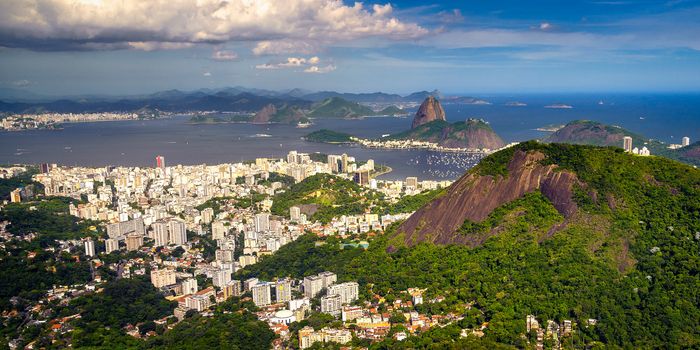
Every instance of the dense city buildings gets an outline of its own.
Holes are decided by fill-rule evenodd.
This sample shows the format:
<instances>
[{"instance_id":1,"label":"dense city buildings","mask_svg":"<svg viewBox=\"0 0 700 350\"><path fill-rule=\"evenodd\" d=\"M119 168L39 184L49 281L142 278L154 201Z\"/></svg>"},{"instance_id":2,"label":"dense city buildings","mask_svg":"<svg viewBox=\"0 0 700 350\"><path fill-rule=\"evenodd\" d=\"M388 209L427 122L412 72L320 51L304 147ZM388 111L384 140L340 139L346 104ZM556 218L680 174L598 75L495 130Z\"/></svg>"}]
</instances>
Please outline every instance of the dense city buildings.
<instances>
[{"instance_id":1,"label":"dense city buildings","mask_svg":"<svg viewBox=\"0 0 700 350\"><path fill-rule=\"evenodd\" d=\"M367 238L380 233L391 224L406 219L410 212L380 214L371 212L335 216L322 223L301 203L290 205L281 215L273 213L271 209L277 196L289 190L290 186L311 176L332 174L345 181L355 179L363 191L372 191L382 198L382 205L396 203L403 197L448 186L451 182L410 180L410 187L403 181L373 179L374 162L370 160L359 166L356 159L348 154L324 157L324 161L315 161L306 153L291 152L285 159L258 158L253 162L215 165L167 166L162 156L156 157L155 167L106 167L100 168L72 167L44 164L33 179L44 187L44 195L71 198L67 213L92 224L93 236L75 242L95 273L90 289L104 282L97 269L109 269L117 279L145 278L169 300L178 303L171 315L181 323L192 311L206 315L216 305L233 297L247 298L262 310L256 315L280 335L293 322L304 319L313 313L324 313L353 322L368 315L368 308L355 305L359 297L359 283L352 281L339 283L335 272L327 271L298 280L283 276L271 281L262 281L257 278L239 279L236 274L257 263L262 257L275 254L280 248L304 235L314 235L320 238L334 237L347 241L341 246L367 249ZM343 341L354 333L343 329L327 328L307 335L305 342ZM27 169L1 168L0 176L16 176ZM27 189L17 189L15 201L20 202ZM252 205L239 205L249 200Z\"/></svg>"}]
</instances>

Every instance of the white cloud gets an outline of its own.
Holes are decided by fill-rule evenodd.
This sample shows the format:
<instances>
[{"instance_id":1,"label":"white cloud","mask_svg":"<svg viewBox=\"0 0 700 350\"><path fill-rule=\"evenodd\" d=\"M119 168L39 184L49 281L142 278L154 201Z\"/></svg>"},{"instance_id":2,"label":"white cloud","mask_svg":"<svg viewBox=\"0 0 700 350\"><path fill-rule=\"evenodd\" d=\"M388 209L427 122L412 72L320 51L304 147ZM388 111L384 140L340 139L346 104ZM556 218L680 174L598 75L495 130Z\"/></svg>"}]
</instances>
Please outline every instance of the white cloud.
<instances>
[{"instance_id":1,"label":"white cloud","mask_svg":"<svg viewBox=\"0 0 700 350\"><path fill-rule=\"evenodd\" d=\"M257 43L255 47L251 50L256 56L267 55L298 54L311 54L320 50L319 49L318 44L306 41L292 40L273 40L275 41L266 40Z\"/></svg>"},{"instance_id":2,"label":"white cloud","mask_svg":"<svg viewBox=\"0 0 700 350\"><path fill-rule=\"evenodd\" d=\"M218 61L234 61L238 59L238 54L235 52L228 50L215 50L212 54L212 59Z\"/></svg>"},{"instance_id":3,"label":"white cloud","mask_svg":"<svg viewBox=\"0 0 700 350\"><path fill-rule=\"evenodd\" d=\"M304 70L305 73L313 73L322 74L334 71L337 68L333 65L328 65L324 67L315 66L311 66Z\"/></svg>"},{"instance_id":4,"label":"white cloud","mask_svg":"<svg viewBox=\"0 0 700 350\"><path fill-rule=\"evenodd\" d=\"M30 81L25 79L20 79L22 80L13 81L11 84L16 87L25 87L30 85L31 83Z\"/></svg>"},{"instance_id":5,"label":"white cloud","mask_svg":"<svg viewBox=\"0 0 700 350\"><path fill-rule=\"evenodd\" d=\"M427 35L428 31L417 24L402 21L392 16L392 5L377 5L367 8L358 2L351 6L346 5L340 0L226 0L112 0L92 1L52 0L30 1L17 0L12 1L0 1L0 46L50 50L70 49L123 48L150 49L173 48L178 44L219 43L234 41L259 42L253 50L257 55L286 51L310 50L315 46L371 37L394 39L412 39ZM163 43L162 48L154 43ZM289 45L278 43L289 41Z\"/></svg>"},{"instance_id":6,"label":"white cloud","mask_svg":"<svg viewBox=\"0 0 700 350\"><path fill-rule=\"evenodd\" d=\"M318 56L314 56L309 58L299 57L288 57L285 62L273 63L269 63L257 65L254 67L257 69L269 70L274 69L288 68L307 67L304 71L307 72L325 73L331 71L335 69L335 67L331 65L321 68L317 66L321 61L321 60Z\"/></svg>"},{"instance_id":7,"label":"white cloud","mask_svg":"<svg viewBox=\"0 0 700 350\"><path fill-rule=\"evenodd\" d=\"M304 58L289 57L286 62L280 63L277 65L280 67L298 67L306 64L307 60Z\"/></svg>"},{"instance_id":8,"label":"white cloud","mask_svg":"<svg viewBox=\"0 0 700 350\"><path fill-rule=\"evenodd\" d=\"M539 29L544 31L553 29L553 25L551 23L547 22L543 22L539 24Z\"/></svg>"}]
</instances>

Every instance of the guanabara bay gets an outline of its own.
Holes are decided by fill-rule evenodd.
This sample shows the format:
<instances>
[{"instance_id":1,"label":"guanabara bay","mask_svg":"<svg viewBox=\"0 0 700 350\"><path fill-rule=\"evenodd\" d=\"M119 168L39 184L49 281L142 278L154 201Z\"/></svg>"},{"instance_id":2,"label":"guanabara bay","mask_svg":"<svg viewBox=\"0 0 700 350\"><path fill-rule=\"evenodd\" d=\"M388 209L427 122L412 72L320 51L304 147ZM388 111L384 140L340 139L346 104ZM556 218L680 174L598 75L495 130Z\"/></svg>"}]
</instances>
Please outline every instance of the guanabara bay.
<instances>
[{"instance_id":1,"label":"guanabara bay","mask_svg":"<svg viewBox=\"0 0 700 350\"><path fill-rule=\"evenodd\" d=\"M627 0L511 1L369 0L0 0L0 350L502 350L700 349L700 19L700 0L631 1Z\"/></svg>"}]
</instances>

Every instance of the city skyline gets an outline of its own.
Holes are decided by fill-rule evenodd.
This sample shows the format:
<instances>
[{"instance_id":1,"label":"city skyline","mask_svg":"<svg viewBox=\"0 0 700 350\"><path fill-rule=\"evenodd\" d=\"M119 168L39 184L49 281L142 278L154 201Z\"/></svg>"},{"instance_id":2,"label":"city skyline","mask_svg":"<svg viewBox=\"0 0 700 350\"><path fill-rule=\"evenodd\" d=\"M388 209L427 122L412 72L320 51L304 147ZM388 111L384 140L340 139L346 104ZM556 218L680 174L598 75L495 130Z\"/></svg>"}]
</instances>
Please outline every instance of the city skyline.
<instances>
[{"instance_id":1,"label":"city skyline","mask_svg":"<svg viewBox=\"0 0 700 350\"><path fill-rule=\"evenodd\" d=\"M238 86L279 90L292 89L407 93L433 87L449 93L567 92L696 92L700 86L695 78L700 68L700 43L697 38L700 4L696 1L577 1L564 5L546 1L524 4L512 0L495 3L466 3L398 1L357 4L327 0L276 2L229 1L224 5L215 1L185 2L150 2L85 0L74 2L55 0L41 5L25 1L0 3L0 73L0 88L47 95L96 94L139 94L171 89L189 90Z\"/></svg>"}]
</instances>

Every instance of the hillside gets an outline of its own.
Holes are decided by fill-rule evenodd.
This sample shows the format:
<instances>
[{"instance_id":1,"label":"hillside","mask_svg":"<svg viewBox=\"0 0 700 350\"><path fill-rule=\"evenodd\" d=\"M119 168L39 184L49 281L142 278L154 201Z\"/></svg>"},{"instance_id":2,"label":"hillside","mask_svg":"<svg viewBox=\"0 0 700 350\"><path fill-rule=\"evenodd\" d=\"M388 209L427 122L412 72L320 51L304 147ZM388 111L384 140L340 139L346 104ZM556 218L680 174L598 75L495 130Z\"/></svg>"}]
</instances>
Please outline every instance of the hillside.
<instances>
[{"instance_id":1,"label":"hillside","mask_svg":"<svg viewBox=\"0 0 700 350\"><path fill-rule=\"evenodd\" d=\"M281 123L296 123L302 120L306 119L306 114L300 106L285 103L278 106L272 104L268 104L255 114L251 121L253 124Z\"/></svg>"},{"instance_id":2,"label":"hillside","mask_svg":"<svg viewBox=\"0 0 700 350\"><path fill-rule=\"evenodd\" d=\"M551 134L545 141L553 143L565 143L589 145L602 146L615 146L622 147L624 136L632 136L634 144L642 144L647 141L643 136L636 134L618 126L612 126L589 120L577 120L568 123L562 128Z\"/></svg>"},{"instance_id":3,"label":"hillside","mask_svg":"<svg viewBox=\"0 0 700 350\"><path fill-rule=\"evenodd\" d=\"M388 340L371 348L420 348L457 346L460 330L488 323L480 342L496 342L523 348L533 348L534 334L525 332L525 317L532 314L543 320L574 320L575 336L562 339L565 345L574 341L583 348L695 348L700 346L700 278L697 273L700 265L700 171L664 158L634 156L612 148L528 142L493 154L397 228L390 228L385 236L372 240L367 251L339 248L337 240L329 239L325 245L315 244L317 237L306 237L281 248L276 254L241 272L242 276L302 276L328 269L337 272L340 280L357 280L370 297L376 294L391 300L406 297L400 291L415 287L426 288L427 297L443 296L444 300L436 304L416 305L417 309L465 316L463 320L399 343Z\"/></svg>"},{"instance_id":4,"label":"hillside","mask_svg":"<svg viewBox=\"0 0 700 350\"><path fill-rule=\"evenodd\" d=\"M679 149L673 150L669 150L667 154L662 155L696 166L700 166L700 141L699 141Z\"/></svg>"},{"instance_id":5,"label":"hillside","mask_svg":"<svg viewBox=\"0 0 700 350\"><path fill-rule=\"evenodd\" d=\"M642 135L630 131L618 126L612 126L589 120L577 120L567 124L550 135L543 141L554 143L564 143L585 145L622 147L624 137L629 136L633 138L633 145L640 148L645 146L650 150L652 155L656 155L680 161L691 165L700 166L700 143L696 143L687 147L673 150L667 148L667 145L656 140L651 140Z\"/></svg>"},{"instance_id":6,"label":"hillside","mask_svg":"<svg viewBox=\"0 0 700 350\"><path fill-rule=\"evenodd\" d=\"M398 116L406 115L409 113L408 112L398 107L394 106L389 106L376 113L379 115Z\"/></svg>"},{"instance_id":7,"label":"hillside","mask_svg":"<svg viewBox=\"0 0 700 350\"><path fill-rule=\"evenodd\" d=\"M301 207L301 212L307 215L312 220L319 220L326 223L335 216L364 213L372 202L381 200L381 196L377 193L366 189L349 180L327 174L316 174L292 186L288 190L273 197L272 214L282 216L289 216L289 208L296 205Z\"/></svg>"},{"instance_id":8,"label":"hillside","mask_svg":"<svg viewBox=\"0 0 700 350\"><path fill-rule=\"evenodd\" d=\"M451 148L488 149L499 149L505 145L504 141L496 134L488 124L481 120L473 119L468 119L467 121L451 123L441 120L436 120L401 133L392 135L390 138L395 139L407 139L424 141L437 143L442 146Z\"/></svg>"},{"instance_id":9,"label":"hillside","mask_svg":"<svg viewBox=\"0 0 700 350\"><path fill-rule=\"evenodd\" d=\"M338 97L332 97L312 105L311 110L308 114L309 117L314 118L356 118L366 116L375 115L376 113L368 107L359 104L359 103L348 101Z\"/></svg>"}]
</instances>

